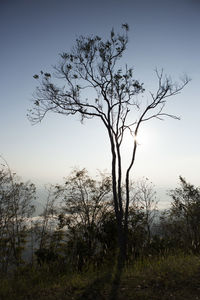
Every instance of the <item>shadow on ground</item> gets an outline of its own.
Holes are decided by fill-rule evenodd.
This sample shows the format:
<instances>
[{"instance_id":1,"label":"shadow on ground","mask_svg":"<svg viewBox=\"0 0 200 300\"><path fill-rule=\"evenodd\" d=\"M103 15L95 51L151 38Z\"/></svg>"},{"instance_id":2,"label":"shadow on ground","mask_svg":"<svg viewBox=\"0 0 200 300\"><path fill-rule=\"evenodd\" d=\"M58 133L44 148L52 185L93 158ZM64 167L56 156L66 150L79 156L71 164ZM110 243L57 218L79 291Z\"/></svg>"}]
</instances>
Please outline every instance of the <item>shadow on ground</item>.
<instances>
[{"instance_id":1,"label":"shadow on ground","mask_svg":"<svg viewBox=\"0 0 200 300\"><path fill-rule=\"evenodd\" d=\"M108 272L102 276L95 279L81 294L77 299L78 300L102 300L106 299L113 300L117 300L118 298L119 290L121 279L122 270L117 270L113 277L113 272Z\"/></svg>"}]
</instances>

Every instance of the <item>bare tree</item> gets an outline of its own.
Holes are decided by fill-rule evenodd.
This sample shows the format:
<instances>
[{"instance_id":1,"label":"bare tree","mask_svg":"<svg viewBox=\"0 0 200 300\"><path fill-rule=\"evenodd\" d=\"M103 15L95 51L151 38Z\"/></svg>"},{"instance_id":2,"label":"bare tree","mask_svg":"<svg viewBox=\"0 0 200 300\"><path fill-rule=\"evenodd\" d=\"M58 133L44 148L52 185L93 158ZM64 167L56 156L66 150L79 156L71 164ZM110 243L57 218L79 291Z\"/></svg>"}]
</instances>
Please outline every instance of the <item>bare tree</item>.
<instances>
[{"instance_id":1,"label":"bare tree","mask_svg":"<svg viewBox=\"0 0 200 300\"><path fill-rule=\"evenodd\" d=\"M35 187L33 183L27 182L24 183L19 181L19 179L14 172L12 173L6 161L1 157L5 163L0 170L0 258L0 267L6 272L9 265L18 265L23 262L22 257L23 250L25 245L27 241L28 229L28 222L29 218L33 215L35 209L34 205L35 195Z\"/></svg>"},{"instance_id":2,"label":"bare tree","mask_svg":"<svg viewBox=\"0 0 200 300\"><path fill-rule=\"evenodd\" d=\"M158 82L158 90L154 93L150 93L149 100L146 105L138 100L138 95L144 92L143 84L134 78L133 72L133 68L123 67L118 66L119 61L127 47L128 39L128 24L122 24L122 33L116 34L112 28L108 40L104 41L98 36L81 37L77 39L75 44L70 53L65 52L60 55L60 62L55 68L55 74L45 73L42 70L40 75L32 76L40 82L35 94L33 109L29 111L28 116L32 123L37 123L41 121L48 112L54 112L68 116L78 114L82 120L96 118L101 120L108 134L111 149L112 161L112 184L113 200L118 230L119 248L120 250L119 261L123 261L126 253L127 235L127 228L130 197L129 193L130 177L130 173L135 161L137 146L137 137L141 124L155 118L160 119L167 117L178 119L176 116L166 113L164 109L168 98L178 94L189 81L186 76L180 84L173 83L170 77L164 76L163 71L160 72L156 71ZM130 162L125 172L125 183L126 189L125 202L122 198L122 160L121 149L124 139L124 135L126 131L130 132L133 138L133 144ZM58 85L59 79L63 85ZM137 112L134 119L133 112ZM87 92L88 98L84 98ZM55 76L55 80L53 83L53 76ZM90 94L91 89L94 91Z\"/></svg>"},{"instance_id":3,"label":"bare tree","mask_svg":"<svg viewBox=\"0 0 200 300\"><path fill-rule=\"evenodd\" d=\"M50 187L46 187L47 195L46 201L44 205L42 213L40 215L39 219L35 222L34 227L35 225L35 231L39 245L38 243L39 249L40 249L48 247L50 243L51 237L55 228L55 221L57 217L56 204L55 205L56 200L54 196L53 189L53 187L49 186Z\"/></svg>"},{"instance_id":4,"label":"bare tree","mask_svg":"<svg viewBox=\"0 0 200 300\"><path fill-rule=\"evenodd\" d=\"M56 260L58 257L55 250L57 242L57 238L59 234L59 239L62 235L62 233L56 230L57 224L57 212L58 208L56 204L56 199L54 196L53 186L46 186L47 195L45 203L43 207L43 210L36 222L34 222L34 228L33 228L35 235L37 247L34 252L36 256L38 264L40 265L43 263L50 263Z\"/></svg>"},{"instance_id":5,"label":"bare tree","mask_svg":"<svg viewBox=\"0 0 200 300\"><path fill-rule=\"evenodd\" d=\"M151 231L153 223L154 223L157 211L157 206L158 202L156 198L156 193L153 186L152 182L150 182L148 178L142 178L144 179L138 181L134 189L134 199L135 203L139 209L141 209L144 214L145 221L146 225L148 240L148 242L150 242L151 236Z\"/></svg>"}]
</instances>

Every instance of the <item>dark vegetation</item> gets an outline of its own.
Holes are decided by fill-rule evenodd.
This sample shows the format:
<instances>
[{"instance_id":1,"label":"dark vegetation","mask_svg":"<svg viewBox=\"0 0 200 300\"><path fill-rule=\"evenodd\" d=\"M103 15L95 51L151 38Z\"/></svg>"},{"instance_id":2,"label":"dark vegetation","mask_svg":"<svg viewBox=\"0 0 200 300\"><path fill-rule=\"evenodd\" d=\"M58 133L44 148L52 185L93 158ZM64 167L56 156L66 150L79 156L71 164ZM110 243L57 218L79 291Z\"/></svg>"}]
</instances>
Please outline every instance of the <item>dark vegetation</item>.
<instances>
[{"instance_id":1,"label":"dark vegetation","mask_svg":"<svg viewBox=\"0 0 200 300\"><path fill-rule=\"evenodd\" d=\"M200 248L200 189L190 184L180 177L180 186L169 192L172 201L170 208L161 213L157 209L157 201L153 185L147 178L131 185L131 199L128 226L128 237L127 258L125 266L120 275L120 280L116 281L118 244L117 239L117 227L112 202L112 193L111 178L104 174L100 174L98 179L94 180L88 174L86 170L74 170L66 179L63 185L56 185L49 188L49 193L44 210L40 217L33 218L35 195L35 186L30 183L22 183L6 166L1 168L0 177L0 219L1 223L0 232L0 277L0 299L137 299L197 299L200 291L200 260L199 256Z\"/></svg>"}]
</instances>

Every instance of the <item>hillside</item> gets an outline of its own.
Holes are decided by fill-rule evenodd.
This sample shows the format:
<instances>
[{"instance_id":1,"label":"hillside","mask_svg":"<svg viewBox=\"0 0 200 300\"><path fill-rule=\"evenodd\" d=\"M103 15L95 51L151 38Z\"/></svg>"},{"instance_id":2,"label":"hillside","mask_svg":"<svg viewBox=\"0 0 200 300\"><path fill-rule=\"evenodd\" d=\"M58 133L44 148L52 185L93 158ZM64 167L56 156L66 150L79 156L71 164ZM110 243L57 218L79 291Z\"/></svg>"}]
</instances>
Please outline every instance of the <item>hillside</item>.
<instances>
[{"instance_id":1,"label":"hillside","mask_svg":"<svg viewBox=\"0 0 200 300\"><path fill-rule=\"evenodd\" d=\"M56 268L54 266L30 269L31 267L22 268L13 278L2 279L0 285L0 300L9 300L13 299L22 300L28 299L49 300L73 300L94 299L105 300L116 299L120 300L127 299L155 300L182 299L188 300L200 299L200 260L199 256L179 254L180 255L169 255L165 257L157 257L140 260L129 265L118 278L117 282L114 281L114 268L104 266L99 271L90 270L80 273L72 273Z\"/></svg>"}]
</instances>

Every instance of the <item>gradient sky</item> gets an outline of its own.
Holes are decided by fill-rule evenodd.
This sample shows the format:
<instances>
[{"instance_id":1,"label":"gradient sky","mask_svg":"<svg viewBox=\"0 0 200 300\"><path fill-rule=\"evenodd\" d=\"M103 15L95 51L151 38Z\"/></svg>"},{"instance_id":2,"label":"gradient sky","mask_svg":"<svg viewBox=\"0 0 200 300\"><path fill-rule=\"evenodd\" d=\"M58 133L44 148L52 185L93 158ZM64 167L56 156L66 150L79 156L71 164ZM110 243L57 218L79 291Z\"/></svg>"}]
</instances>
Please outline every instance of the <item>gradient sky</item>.
<instances>
[{"instance_id":1,"label":"gradient sky","mask_svg":"<svg viewBox=\"0 0 200 300\"><path fill-rule=\"evenodd\" d=\"M184 73L193 79L180 95L170 99L167 108L167 112L175 114L181 117L181 121L167 119L163 122L156 120L145 124L142 130L140 145L138 149L136 163L132 173L132 178L149 177L157 189L168 188L177 186L179 174L195 185L199 185L200 155L200 97L199 93L200 81L200 0L150 0L112 0L102 1L76 0L72 1L62 0L0 0L0 85L1 89L0 98L0 154L4 156L13 170L25 180L29 179L37 184L60 182L75 166L87 168L94 175L97 169L110 171L110 150L106 134L102 125L94 120L87 121L82 126L77 117L66 117L53 114L49 115L41 124L32 126L26 118L27 111L31 106L31 99L37 83L32 77L41 70L52 71L52 67L58 60L58 54L72 47L76 38L80 35L96 34L103 37L108 36L112 26L116 32L120 29L121 24L126 22L130 25L129 37L130 41L123 62L135 68L135 78L143 82L146 90L154 90L157 82L154 69L163 67L166 73L171 75L174 80L178 80ZM126 156L128 156L128 143Z\"/></svg>"}]
</instances>

